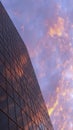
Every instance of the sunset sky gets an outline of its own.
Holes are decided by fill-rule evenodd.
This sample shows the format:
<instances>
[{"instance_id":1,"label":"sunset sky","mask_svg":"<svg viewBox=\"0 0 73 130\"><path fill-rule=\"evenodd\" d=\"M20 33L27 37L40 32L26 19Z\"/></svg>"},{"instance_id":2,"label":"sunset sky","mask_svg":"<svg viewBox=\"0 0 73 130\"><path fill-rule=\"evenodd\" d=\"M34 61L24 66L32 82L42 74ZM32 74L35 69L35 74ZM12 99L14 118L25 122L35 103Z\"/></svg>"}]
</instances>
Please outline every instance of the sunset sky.
<instances>
[{"instance_id":1,"label":"sunset sky","mask_svg":"<svg viewBox=\"0 0 73 130\"><path fill-rule=\"evenodd\" d=\"M45 100L48 111L49 114L54 128L54 130L73 130L73 0L1 0L8 13L10 17L14 23L26 46L28 50L33 66L40 86L43 96Z\"/></svg>"}]
</instances>

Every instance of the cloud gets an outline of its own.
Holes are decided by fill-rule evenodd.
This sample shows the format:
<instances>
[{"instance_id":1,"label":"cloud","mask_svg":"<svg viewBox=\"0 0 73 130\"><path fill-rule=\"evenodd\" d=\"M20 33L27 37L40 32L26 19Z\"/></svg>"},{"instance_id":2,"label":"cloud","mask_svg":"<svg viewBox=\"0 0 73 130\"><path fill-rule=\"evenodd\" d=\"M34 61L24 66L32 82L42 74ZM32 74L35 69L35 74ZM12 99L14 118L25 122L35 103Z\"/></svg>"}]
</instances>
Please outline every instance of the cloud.
<instances>
[{"instance_id":1,"label":"cloud","mask_svg":"<svg viewBox=\"0 0 73 130\"><path fill-rule=\"evenodd\" d=\"M56 36L61 37L63 35L64 31L64 19L60 17L58 17L57 23L52 26L54 27L50 27L48 34L52 37Z\"/></svg>"}]
</instances>

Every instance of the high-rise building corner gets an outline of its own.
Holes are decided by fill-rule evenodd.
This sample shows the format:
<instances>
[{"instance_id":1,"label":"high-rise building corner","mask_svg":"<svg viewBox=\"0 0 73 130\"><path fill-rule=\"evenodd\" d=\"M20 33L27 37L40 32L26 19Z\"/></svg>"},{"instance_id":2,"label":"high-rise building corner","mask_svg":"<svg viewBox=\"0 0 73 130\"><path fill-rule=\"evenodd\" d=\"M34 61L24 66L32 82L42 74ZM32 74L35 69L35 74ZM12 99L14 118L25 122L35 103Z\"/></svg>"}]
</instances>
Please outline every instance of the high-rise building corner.
<instances>
[{"instance_id":1,"label":"high-rise building corner","mask_svg":"<svg viewBox=\"0 0 73 130\"><path fill-rule=\"evenodd\" d=\"M0 1L0 130L53 130L53 127L46 108L44 100L42 96L38 82L32 65L27 49L25 45L18 32L13 23L9 17L5 9L1 3Z\"/></svg>"}]
</instances>

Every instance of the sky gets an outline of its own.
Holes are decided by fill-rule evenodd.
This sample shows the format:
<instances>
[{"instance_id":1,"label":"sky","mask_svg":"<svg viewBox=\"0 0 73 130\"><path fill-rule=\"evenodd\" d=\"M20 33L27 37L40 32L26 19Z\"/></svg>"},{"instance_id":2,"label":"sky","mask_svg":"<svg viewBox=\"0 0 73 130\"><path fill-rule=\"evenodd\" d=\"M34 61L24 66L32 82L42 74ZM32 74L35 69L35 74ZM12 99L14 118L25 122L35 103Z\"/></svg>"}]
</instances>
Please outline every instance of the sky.
<instances>
[{"instance_id":1,"label":"sky","mask_svg":"<svg viewBox=\"0 0 73 130\"><path fill-rule=\"evenodd\" d=\"M25 44L27 48L34 68L40 87L47 107L48 112L50 116L54 129L55 130L73 130L73 16L72 18L73 10L73 0L23 0L1 0L8 13L10 17L14 23Z\"/></svg>"}]
</instances>

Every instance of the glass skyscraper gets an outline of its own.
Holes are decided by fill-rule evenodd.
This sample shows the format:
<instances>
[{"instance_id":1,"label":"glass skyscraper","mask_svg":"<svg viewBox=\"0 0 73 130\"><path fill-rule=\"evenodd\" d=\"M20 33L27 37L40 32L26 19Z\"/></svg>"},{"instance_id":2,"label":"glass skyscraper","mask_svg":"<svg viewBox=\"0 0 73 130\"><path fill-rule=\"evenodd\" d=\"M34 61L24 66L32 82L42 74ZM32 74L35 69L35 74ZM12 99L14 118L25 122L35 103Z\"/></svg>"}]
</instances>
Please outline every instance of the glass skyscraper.
<instances>
[{"instance_id":1,"label":"glass skyscraper","mask_svg":"<svg viewBox=\"0 0 73 130\"><path fill-rule=\"evenodd\" d=\"M0 130L53 130L53 128L49 117L47 111L42 95L40 89L39 85L34 72L33 66L32 66L28 52L24 43L17 31L15 27L9 17L4 8L2 4L0 2Z\"/></svg>"}]
</instances>

